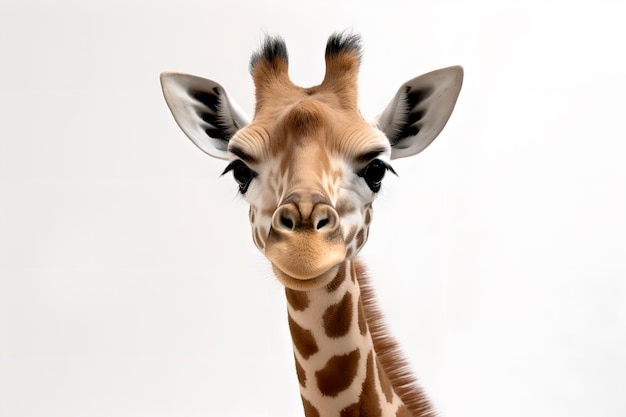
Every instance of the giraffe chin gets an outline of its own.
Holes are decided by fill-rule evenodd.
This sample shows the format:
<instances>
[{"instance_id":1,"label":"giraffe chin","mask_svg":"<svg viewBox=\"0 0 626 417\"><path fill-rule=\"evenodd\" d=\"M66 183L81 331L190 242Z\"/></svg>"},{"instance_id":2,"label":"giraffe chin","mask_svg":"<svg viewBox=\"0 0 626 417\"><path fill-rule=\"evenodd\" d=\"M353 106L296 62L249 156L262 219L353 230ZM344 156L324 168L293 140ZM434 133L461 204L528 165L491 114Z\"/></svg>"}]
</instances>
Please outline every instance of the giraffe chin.
<instances>
[{"instance_id":1,"label":"giraffe chin","mask_svg":"<svg viewBox=\"0 0 626 417\"><path fill-rule=\"evenodd\" d=\"M339 263L322 273L318 275L306 278L296 278L286 273L273 263L272 266L274 273L279 281L287 288L298 291L312 291L323 287L329 284L336 276L339 270Z\"/></svg>"},{"instance_id":2,"label":"giraffe chin","mask_svg":"<svg viewBox=\"0 0 626 417\"><path fill-rule=\"evenodd\" d=\"M346 259L347 249L343 239L336 232L331 235L320 233L291 233L286 236L271 229L266 244L264 253L266 258L272 263L273 271L280 282L289 289L300 291L308 291L320 288L331 282L338 272L338 266Z\"/></svg>"}]
</instances>

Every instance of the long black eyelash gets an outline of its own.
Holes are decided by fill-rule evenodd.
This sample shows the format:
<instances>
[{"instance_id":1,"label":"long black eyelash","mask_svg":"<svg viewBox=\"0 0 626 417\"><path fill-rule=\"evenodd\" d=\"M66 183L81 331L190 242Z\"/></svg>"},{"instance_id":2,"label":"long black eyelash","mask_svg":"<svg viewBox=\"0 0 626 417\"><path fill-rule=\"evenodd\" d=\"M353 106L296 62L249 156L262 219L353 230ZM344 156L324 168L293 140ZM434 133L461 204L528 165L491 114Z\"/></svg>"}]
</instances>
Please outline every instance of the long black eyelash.
<instances>
[{"instance_id":1,"label":"long black eyelash","mask_svg":"<svg viewBox=\"0 0 626 417\"><path fill-rule=\"evenodd\" d=\"M390 172L396 176L399 177L399 176L390 164L383 161L381 161L383 164L387 169Z\"/></svg>"},{"instance_id":2,"label":"long black eyelash","mask_svg":"<svg viewBox=\"0 0 626 417\"><path fill-rule=\"evenodd\" d=\"M242 162L239 160L235 160L231 162L230 162L224 170L220 175L220 177L226 174L230 171L234 169L237 164Z\"/></svg>"},{"instance_id":3,"label":"long black eyelash","mask_svg":"<svg viewBox=\"0 0 626 417\"><path fill-rule=\"evenodd\" d=\"M249 168L242 160L236 159L228 164L226 168L224 170L220 175L220 177L231 171L240 165L244 165L247 169L249 169L251 173L253 178L257 176L257 173Z\"/></svg>"},{"instance_id":4,"label":"long black eyelash","mask_svg":"<svg viewBox=\"0 0 626 417\"><path fill-rule=\"evenodd\" d=\"M230 171L233 171L235 180L239 185L239 190L242 195L246 193L251 182L258 174L252 170L241 160L238 159L231 162L224 170L221 175L222 176ZM244 170L243 172L240 170L238 175L237 170L243 168ZM245 178L241 177L241 173L245 174Z\"/></svg>"},{"instance_id":5,"label":"long black eyelash","mask_svg":"<svg viewBox=\"0 0 626 417\"><path fill-rule=\"evenodd\" d=\"M379 159L377 160L381 163L382 163L385 168L390 172L398 177L400 177L399 176L390 164L386 162ZM357 175L362 176L365 169L365 168L359 172L358 173ZM373 160L371 161L369 161L369 163L373 162Z\"/></svg>"}]
</instances>

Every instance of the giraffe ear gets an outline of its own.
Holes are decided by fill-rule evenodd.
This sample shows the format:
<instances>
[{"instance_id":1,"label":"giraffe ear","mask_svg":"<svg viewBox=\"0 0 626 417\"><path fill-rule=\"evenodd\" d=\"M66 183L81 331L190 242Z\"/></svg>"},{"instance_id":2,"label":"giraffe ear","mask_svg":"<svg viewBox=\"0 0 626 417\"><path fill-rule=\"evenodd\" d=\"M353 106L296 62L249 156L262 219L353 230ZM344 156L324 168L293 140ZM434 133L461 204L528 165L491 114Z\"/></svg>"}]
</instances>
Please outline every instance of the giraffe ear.
<instances>
[{"instance_id":1,"label":"giraffe ear","mask_svg":"<svg viewBox=\"0 0 626 417\"><path fill-rule=\"evenodd\" d=\"M391 159L395 159L414 155L425 149L439 134L448 120L454 108L462 85L463 75L463 69L459 66L454 66L437 70L417 77L403 84L393 99L375 121L375 126L385 133L392 146Z\"/></svg>"},{"instance_id":2,"label":"giraffe ear","mask_svg":"<svg viewBox=\"0 0 626 417\"><path fill-rule=\"evenodd\" d=\"M160 77L163 93L168 106L178 125L197 147L209 155L221 159L227 159L227 150L228 142L238 130L248 124L248 118L230 97L222 86L214 81L191 75L176 73L162 73Z\"/></svg>"}]
</instances>

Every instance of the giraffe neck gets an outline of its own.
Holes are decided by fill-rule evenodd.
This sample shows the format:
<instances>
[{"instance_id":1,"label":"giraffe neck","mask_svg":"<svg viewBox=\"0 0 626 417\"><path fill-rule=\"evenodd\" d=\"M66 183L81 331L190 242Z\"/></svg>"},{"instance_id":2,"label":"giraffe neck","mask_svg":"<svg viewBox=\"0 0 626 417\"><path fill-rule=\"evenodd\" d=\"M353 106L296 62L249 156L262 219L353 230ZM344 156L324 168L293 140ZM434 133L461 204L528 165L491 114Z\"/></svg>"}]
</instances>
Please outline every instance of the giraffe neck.
<instances>
[{"instance_id":1,"label":"giraffe neck","mask_svg":"<svg viewBox=\"0 0 626 417\"><path fill-rule=\"evenodd\" d=\"M370 325L368 317L372 315L364 305L357 275L359 269L353 261L347 261L340 266L336 278L327 286L314 291L304 292L286 289L288 304L288 320L293 343L297 374L306 417L354 417L358 416L385 417L391 416L408 417L412 415L402 399L402 395L396 392L376 351L377 342L371 335L381 329L379 324Z\"/></svg>"}]
</instances>

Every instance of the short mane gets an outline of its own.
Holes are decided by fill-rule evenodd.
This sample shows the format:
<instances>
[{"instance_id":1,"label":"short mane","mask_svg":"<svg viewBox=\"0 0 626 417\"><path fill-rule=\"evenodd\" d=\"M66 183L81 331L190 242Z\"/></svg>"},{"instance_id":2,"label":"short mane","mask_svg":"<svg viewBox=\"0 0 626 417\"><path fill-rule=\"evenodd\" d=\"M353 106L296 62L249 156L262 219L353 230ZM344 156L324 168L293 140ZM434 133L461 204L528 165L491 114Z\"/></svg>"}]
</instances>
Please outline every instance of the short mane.
<instances>
[{"instance_id":1,"label":"short mane","mask_svg":"<svg viewBox=\"0 0 626 417\"><path fill-rule=\"evenodd\" d=\"M402 353L398 342L388 333L384 318L375 298L375 294L364 267L360 262L355 261L357 279L361 290L364 313L372 336L373 346L382 367L395 391L413 416L420 417L434 417L438 415L423 390L410 370L408 362Z\"/></svg>"}]
</instances>

